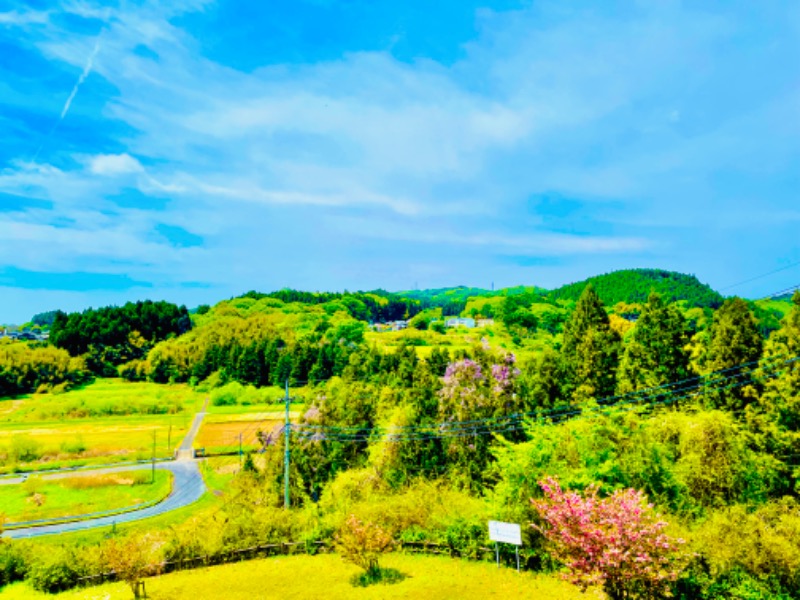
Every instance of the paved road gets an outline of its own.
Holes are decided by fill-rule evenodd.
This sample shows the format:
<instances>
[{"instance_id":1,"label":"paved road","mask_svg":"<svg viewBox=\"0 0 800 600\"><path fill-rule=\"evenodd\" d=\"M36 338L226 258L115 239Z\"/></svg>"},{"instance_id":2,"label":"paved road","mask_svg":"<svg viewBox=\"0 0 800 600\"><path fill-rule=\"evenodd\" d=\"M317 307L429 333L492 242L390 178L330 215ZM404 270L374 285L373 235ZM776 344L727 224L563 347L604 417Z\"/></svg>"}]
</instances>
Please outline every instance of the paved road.
<instances>
[{"instance_id":1,"label":"paved road","mask_svg":"<svg viewBox=\"0 0 800 600\"><path fill-rule=\"evenodd\" d=\"M199 470L197 461L176 461L175 462L158 464L155 468L169 470L174 474L173 490L168 498L156 505L136 511L113 516L62 524L23 528L5 531L3 537L15 539L85 530L115 524L119 525L157 516L194 503L206 492L205 484ZM123 468L122 470L130 470L130 468Z\"/></svg>"},{"instance_id":2,"label":"paved road","mask_svg":"<svg viewBox=\"0 0 800 600\"><path fill-rule=\"evenodd\" d=\"M118 515L60 524L16 529L5 531L3 537L17 539L85 530L103 526L120 525L153 517L190 505L200 499L207 489L198 467L198 463L192 458L192 444L203 419L208 401L207 399L203 410L195 416L192 426L178 449L177 461L156 463L156 468L172 472L174 476L172 492L164 501L150 507ZM148 465L132 465L56 473L41 476L45 479L54 479L73 476L77 473L85 474L106 473L144 469ZM24 475L16 478L10 478L0 481L0 485L20 483L24 480Z\"/></svg>"},{"instance_id":3,"label":"paved road","mask_svg":"<svg viewBox=\"0 0 800 600\"><path fill-rule=\"evenodd\" d=\"M185 460L193 458L193 442L205 416L209 399L207 396L202 411L196 414L194 418L191 426L178 449L177 454L178 460Z\"/></svg>"}]
</instances>

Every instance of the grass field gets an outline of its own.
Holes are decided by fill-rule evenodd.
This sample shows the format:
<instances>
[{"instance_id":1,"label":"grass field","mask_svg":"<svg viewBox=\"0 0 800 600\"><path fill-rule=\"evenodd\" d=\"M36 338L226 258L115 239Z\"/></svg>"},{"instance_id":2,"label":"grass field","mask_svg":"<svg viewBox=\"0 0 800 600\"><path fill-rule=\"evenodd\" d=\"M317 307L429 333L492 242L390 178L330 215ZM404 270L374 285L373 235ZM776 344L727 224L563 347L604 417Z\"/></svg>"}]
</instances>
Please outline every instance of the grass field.
<instances>
[{"instance_id":1,"label":"grass field","mask_svg":"<svg viewBox=\"0 0 800 600\"><path fill-rule=\"evenodd\" d=\"M156 443L156 457L170 457L188 429L194 414L201 409L206 396L184 385L163 385L99 379L85 387L62 394L30 395L13 400L0 401L0 473L18 470L35 470L77 465L100 464L150 458L153 452L153 435Z\"/></svg>"},{"instance_id":2,"label":"grass field","mask_svg":"<svg viewBox=\"0 0 800 600\"><path fill-rule=\"evenodd\" d=\"M586 593L554 576L516 572L487 563L479 563L446 558L395 554L383 559L383 566L399 570L407 577L399 583L388 585L379 584L364 588L352 586L348 580L360 570L345 563L337 555L297 556L264 559L171 574L149 579L146 583L148 597L154 600L217 600L222 599L273 600L304 600L322 598L329 600L455 599L462 600L510 599L585 600L603 598L600 592L590 590ZM52 598L60 600L128 600L131 596L130 589L121 582L98 587L52 595L37 593L25 584L14 584L0 591L0 600L32 600Z\"/></svg>"},{"instance_id":3,"label":"grass field","mask_svg":"<svg viewBox=\"0 0 800 600\"><path fill-rule=\"evenodd\" d=\"M0 473L22 470L36 470L79 465L100 464L152 458L154 435L156 457L170 457L188 430L189 418L155 415L134 415L126 417L110 417L99 419L84 419L78 422L57 423L53 422L30 423L25 426L18 424L0 424Z\"/></svg>"},{"instance_id":4,"label":"grass field","mask_svg":"<svg viewBox=\"0 0 800 600\"><path fill-rule=\"evenodd\" d=\"M151 470L137 470L116 473L89 475L76 475L55 479L30 478L21 485L0 485L0 513L4 514L8 523L87 514L99 511L119 509L146 502L160 500L168 495L171 488L172 474L163 470L156 470L155 482L151 483Z\"/></svg>"},{"instance_id":5,"label":"grass field","mask_svg":"<svg viewBox=\"0 0 800 600\"><path fill-rule=\"evenodd\" d=\"M260 447L257 437L257 431L271 432L275 427L281 427L284 422L282 417L276 418L274 413L252 413L244 415L225 416L223 420L212 419L213 415L209 415L203 424L194 442L194 448L204 448L207 453L217 451L229 450L238 448L240 434L243 450L252 450Z\"/></svg>"},{"instance_id":6,"label":"grass field","mask_svg":"<svg viewBox=\"0 0 800 600\"><path fill-rule=\"evenodd\" d=\"M31 394L11 400L0 400L0 423L40 422L45 421L128 415L164 415L193 414L201 407L206 395L196 391L186 385L133 382L117 379L98 379L89 384L62 394Z\"/></svg>"}]
</instances>

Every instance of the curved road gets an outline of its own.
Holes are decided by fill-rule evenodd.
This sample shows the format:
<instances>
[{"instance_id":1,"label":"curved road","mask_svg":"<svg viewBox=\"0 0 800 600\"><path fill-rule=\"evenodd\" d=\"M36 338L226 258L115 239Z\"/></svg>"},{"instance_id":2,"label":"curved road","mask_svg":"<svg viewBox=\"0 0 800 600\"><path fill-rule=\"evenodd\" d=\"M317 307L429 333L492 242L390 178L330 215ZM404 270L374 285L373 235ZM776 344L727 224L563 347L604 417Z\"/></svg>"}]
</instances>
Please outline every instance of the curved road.
<instances>
[{"instance_id":1,"label":"curved road","mask_svg":"<svg viewBox=\"0 0 800 600\"><path fill-rule=\"evenodd\" d=\"M4 531L3 537L17 539L85 530L99 527L124 524L157 516L189 505L200 499L206 490L205 483L199 470L198 464L191 456L191 449L194 438L206 413L204 405L203 411L196 415L192 426L178 450L178 461L156 463L156 468L172 472L174 476L172 491L164 501L150 507L117 515L59 524L27 527ZM97 469L76 471L80 473L103 473L143 469L143 464L118 467L108 467ZM75 476L76 470L68 473L56 473L45 477L45 479ZM24 477L5 480L2 484L20 483Z\"/></svg>"}]
</instances>

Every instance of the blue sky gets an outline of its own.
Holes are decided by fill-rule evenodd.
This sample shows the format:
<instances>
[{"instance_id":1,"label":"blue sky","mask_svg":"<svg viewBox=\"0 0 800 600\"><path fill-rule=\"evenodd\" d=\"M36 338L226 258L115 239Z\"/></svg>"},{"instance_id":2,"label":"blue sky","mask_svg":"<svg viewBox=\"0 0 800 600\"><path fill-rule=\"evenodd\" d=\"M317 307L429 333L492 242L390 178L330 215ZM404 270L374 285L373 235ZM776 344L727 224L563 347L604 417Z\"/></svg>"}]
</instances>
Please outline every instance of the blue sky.
<instances>
[{"instance_id":1,"label":"blue sky","mask_svg":"<svg viewBox=\"0 0 800 600\"><path fill-rule=\"evenodd\" d=\"M285 287L318 290L536 284L551 287L617 268L658 267L692 273L718 289L800 261L800 6L795 2L600 2L288 0L242 3L200 0L106 3L71 1L0 4L0 322L21 322L36 312L57 308L72 310L142 298L163 298L193 306L254 289L266 291ZM789 268L729 290L753 298L800 282L800 267Z\"/></svg>"}]
</instances>

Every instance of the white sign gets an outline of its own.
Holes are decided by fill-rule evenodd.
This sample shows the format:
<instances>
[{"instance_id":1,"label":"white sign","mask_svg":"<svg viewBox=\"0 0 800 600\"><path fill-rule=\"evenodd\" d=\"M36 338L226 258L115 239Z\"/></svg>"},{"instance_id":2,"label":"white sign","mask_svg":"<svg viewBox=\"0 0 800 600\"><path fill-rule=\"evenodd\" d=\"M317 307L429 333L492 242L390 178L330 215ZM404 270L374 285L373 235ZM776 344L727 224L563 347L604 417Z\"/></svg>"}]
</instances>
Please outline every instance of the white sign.
<instances>
[{"instance_id":1,"label":"white sign","mask_svg":"<svg viewBox=\"0 0 800 600\"><path fill-rule=\"evenodd\" d=\"M489 532L491 541L512 544L519 546L522 546L521 532L521 528L519 524L506 523L495 521L489 521Z\"/></svg>"}]
</instances>

